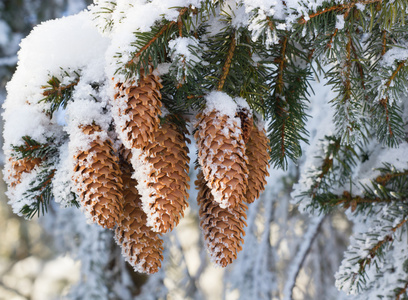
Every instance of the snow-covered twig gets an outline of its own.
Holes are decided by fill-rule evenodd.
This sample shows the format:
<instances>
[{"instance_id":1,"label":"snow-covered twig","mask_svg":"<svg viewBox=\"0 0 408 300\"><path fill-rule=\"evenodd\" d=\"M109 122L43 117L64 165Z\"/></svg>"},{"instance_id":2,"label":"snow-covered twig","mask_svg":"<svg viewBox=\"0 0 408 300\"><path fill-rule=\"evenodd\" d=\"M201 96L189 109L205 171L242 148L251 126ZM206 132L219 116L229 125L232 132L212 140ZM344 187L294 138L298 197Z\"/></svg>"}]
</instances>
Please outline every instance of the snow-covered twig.
<instances>
[{"instance_id":1,"label":"snow-covered twig","mask_svg":"<svg viewBox=\"0 0 408 300\"><path fill-rule=\"evenodd\" d=\"M304 236L304 241L300 246L298 251L296 254L293 264L289 267L289 272L283 292L284 300L288 300L292 299L293 290L296 284L296 280L307 256L308 256L310 250L320 230L320 228L325 219L326 215L321 215L312 220Z\"/></svg>"}]
</instances>

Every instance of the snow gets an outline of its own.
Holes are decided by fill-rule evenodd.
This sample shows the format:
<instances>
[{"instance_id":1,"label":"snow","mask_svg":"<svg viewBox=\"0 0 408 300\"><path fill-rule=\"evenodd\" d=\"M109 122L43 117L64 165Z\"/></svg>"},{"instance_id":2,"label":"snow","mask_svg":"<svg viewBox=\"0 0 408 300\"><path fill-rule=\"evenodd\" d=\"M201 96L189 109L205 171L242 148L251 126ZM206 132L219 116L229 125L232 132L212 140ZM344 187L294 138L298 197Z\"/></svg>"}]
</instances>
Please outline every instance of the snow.
<instances>
[{"instance_id":1,"label":"snow","mask_svg":"<svg viewBox=\"0 0 408 300\"><path fill-rule=\"evenodd\" d=\"M103 74L103 53L107 45L107 40L99 35L89 19L89 13L83 12L77 15L46 22L36 27L27 38L21 42L21 49L18 54L19 61L17 70L12 79L7 85L7 98L3 106L5 110L3 117L5 121L4 137L6 141L4 146L6 151L10 144L19 145L21 136L28 135L40 142L45 142L47 136L59 135L60 128L42 112L47 104L38 102L44 98L41 87L48 81L51 75L59 75L62 69L82 70L84 81L94 79L96 74ZM93 51L88 49L97 49L101 52Z\"/></svg>"},{"instance_id":2,"label":"snow","mask_svg":"<svg viewBox=\"0 0 408 300\"><path fill-rule=\"evenodd\" d=\"M234 119L237 111L238 110L238 106L235 102L230 96L223 92L217 91L213 91L206 95L206 107L203 112L204 114L208 114L213 110L217 111L220 115L224 115L230 117L228 118Z\"/></svg>"},{"instance_id":3,"label":"snow","mask_svg":"<svg viewBox=\"0 0 408 300\"><path fill-rule=\"evenodd\" d=\"M335 28L339 30L342 30L343 29L345 24L344 15L337 15L336 18L337 18L336 20L336 24Z\"/></svg>"},{"instance_id":4,"label":"snow","mask_svg":"<svg viewBox=\"0 0 408 300\"><path fill-rule=\"evenodd\" d=\"M198 61L200 57L197 57L193 54L189 48L192 46L195 47L199 47L199 43L197 39L193 37L179 37L170 41L168 45L171 50L173 56L182 55L188 61Z\"/></svg>"},{"instance_id":5,"label":"snow","mask_svg":"<svg viewBox=\"0 0 408 300\"><path fill-rule=\"evenodd\" d=\"M119 114L126 101L112 103L115 82L123 82L124 75L116 70L135 57L135 32L148 32L159 20L176 21L179 15L178 7L200 7L201 1L171 0L167 1L121 0L115 1L99 0L87 10L73 16L45 22L34 29L28 37L21 42L17 70L7 87L8 95L4 107L4 151L10 158L12 145L21 145L21 137L28 135L42 143L48 142L51 136L57 139L59 154L53 185L54 201L63 206L68 205L71 198L74 157L79 151L85 150L96 137L103 140L117 138L116 145L130 146L125 137L126 131L118 130L118 138L110 126L123 127L126 118ZM296 282L297 273L322 217L314 217L301 241L283 242L291 239L284 235L296 231L288 225L289 198L279 202L287 183L277 180L288 175L280 170L271 170L266 197L250 211L250 231L246 244L253 245L243 256L248 261L240 262L234 280L250 287L243 294L251 292L266 298L278 289L277 284L267 286L279 275L268 270L269 265L276 266L275 259L297 245L298 252L292 256L283 296L289 297L290 289ZM266 26L269 19L281 19L283 23L276 24L277 29L290 30L301 15L305 20L326 1L320 0L308 1L290 0L284 1L268 0L226 1L225 12L232 16L232 28L249 27L253 41L261 39L267 48L280 41L276 31ZM309 190L318 172L329 142L324 138L336 133L333 118L335 108L328 103L336 93L322 83L312 83L317 94L311 97L307 127L310 134L309 145L303 144L304 154L299 163L300 178L291 195L295 205L303 193ZM381 231L382 225L396 226L402 219L384 220L392 215L391 207L379 204L372 207L378 210L382 217L378 224L369 216L362 221L348 212L347 216L355 221L354 234L349 251L338 273L338 286L350 293L356 293L350 282L341 282L341 276L358 271L358 265L348 260L351 254L366 257L369 253L369 248L379 241L385 240L390 233ZM81 252L88 259L82 266L87 276L87 286L95 290L89 291L82 287L77 287L76 293L86 299L89 292L104 298L108 292L104 283L100 283L94 272L101 272L109 259L106 254L111 236L97 227L72 224L84 243ZM408 163L408 146L406 142L394 149L384 148L373 139L367 146L370 156L367 161L358 163L350 179L354 182L368 183L380 174L375 170L385 162L404 168ZM245 99L231 96L221 91L211 91L205 98L203 115L215 112L219 118L227 117L227 125L219 133L229 138L238 138L241 134L241 120L235 115L243 108L251 110ZM161 63L155 72L160 75L171 73L174 66L179 82L189 71L187 65L202 63L201 46L196 38L171 36L168 47L171 63ZM132 149L132 161L144 210L148 216L147 224L156 230L158 216L151 207L154 202L154 190L148 186L153 166L147 163L147 154L137 149ZM81 77L73 91L72 98L65 109L60 108L51 120L44 112L50 105L40 101L44 98L43 87L52 75L60 78L64 84L69 84L74 78L74 71ZM31 204L30 200L25 198L24 193L37 178L40 168L36 167L33 171L22 175L22 183L7 192L14 212L18 213L24 205ZM408 56L406 45L402 43L401 48L393 47L381 58L380 65L388 69L385 75L389 78L396 66L396 62L406 60ZM236 152L226 151L219 160L245 158L245 147L236 139L230 143L238 148ZM406 259L407 254L394 251L385 258L395 265L396 274L404 274L398 262ZM214 151L208 151L204 170L208 175L217 176L218 165L213 163ZM10 43L10 29L0 20L0 47ZM95 123L102 128L102 132L89 136L82 133L81 126ZM217 16L208 21L211 34L220 30L226 25ZM83 1L71 0L66 13L83 8ZM201 124L199 136L207 147L212 141ZM221 207L227 207L228 199L221 199L222 193L211 191ZM307 211L312 199L304 197L299 206L300 211ZM336 28L343 31L345 24L344 15L337 15ZM0 65L11 65L16 60L13 55L0 59ZM10 182L11 162L6 160L5 180ZM265 123L260 115L254 114L258 128L265 129ZM395 241L395 249L403 249L406 237ZM384 273L388 272L387 263L375 260ZM359 185L353 185L353 192L361 196L364 191ZM381 283L381 287L397 281L395 275ZM339 194L345 187L332 186L331 191ZM115 8L111 13L101 15L104 7ZM379 232L379 236L373 240L366 232ZM276 225L285 229L273 236ZM365 9L365 4L355 3L359 10ZM271 248L272 241L280 246L279 250ZM94 257L85 254L88 250L98 254ZM163 272L157 281L163 286ZM369 269L371 279L377 273ZM386 95L379 88L379 97ZM204 158L199 158L200 163L204 166ZM392 197L399 198L396 193L391 192ZM377 284L369 280L367 286ZM66 70L71 76L62 76ZM383 78L381 84L385 85L387 80ZM404 210L404 206L398 206L399 211ZM333 1L341 5L345 1ZM70 142L64 140L67 133ZM315 182L322 182L321 178L316 178ZM242 269L248 277L242 276ZM106 21L112 22L107 28Z\"/></svg>"},{"instance_id":6,"label":"snow","mask_svg":"<svg viewBox=\"0 0 408 300\"><path fill-rule=\"evenodd\" d=\"M396 62L398 62L403 61L408 59L408 54L407 45L402 44L401 47L394 47L387 51L384 55L381 60L381 64L385 67L390 67L394 66Z\"/></svg>"}]
</instances>

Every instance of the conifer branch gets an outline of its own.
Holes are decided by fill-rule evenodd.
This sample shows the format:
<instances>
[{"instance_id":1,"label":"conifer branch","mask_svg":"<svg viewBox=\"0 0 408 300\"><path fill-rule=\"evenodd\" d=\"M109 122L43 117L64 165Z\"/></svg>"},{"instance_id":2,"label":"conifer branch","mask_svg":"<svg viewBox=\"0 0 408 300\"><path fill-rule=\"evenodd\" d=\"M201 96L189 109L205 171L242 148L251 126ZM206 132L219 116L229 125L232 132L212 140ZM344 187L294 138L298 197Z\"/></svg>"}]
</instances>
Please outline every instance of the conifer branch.
<instances>
[{"instance_id":1,"label":"conifer branch","mask_svg":"<svg viewBox=\"0 0 408 300\"><path fill-rule=\"evenodd\" d=\"M384 199L377 197L374 198L357 196L353 197L348 191L343 191L345 192L330 204L333 206L335 206L343 204L343 208L348 209L350 206L353 213L356 209L358 204L365 204L384 203L388 203L392 201L391 199Z\"/></svg>"},{"instance_id":2,"label":"conifer branch","mask_svg":"<svg viewBox=\"0 0 408 300\"><path fill-rule=\"evenodd\" d=\"M382 30L382 46L381 55L384 56L387 50L386 48L387 42L387 32L386 30Z\"/></svg>"},{"instance_id":3,"label":"conifer branch","mask_svg":"<svg viewBox=\"0 0 408 300\"><path fill-rule=\"evenodd\" d=\"M396 300L400 300L401 296L405 294L407 292L408 286L408 280L402 289L401 287L400 291L399 289L397 296L396 294Z\"/></svg>"},{"instance_id":4,"label":"conifer branch","mask_svg":"<svg viewBox=\"0 0 408 300\"><path fill-rule=\"evenodd\" d=\"M135 59L139 58L142 54L145 51L160 37L169 29L179 22L177 21L172 21L167 24L166 24L154 35L152 39L146 43L143 47L136 52L131 60L127 62L126 67L127 67L133 64ZM186 8L181 9L178 18L180 19L182 15L184 15L188 10L187 6Z\"/></svg>"},{"instance_id":5,"label":"conifer branch","mask_svg":"<svg viewBox=\"0 0 408 300\"><path fill-rule=\"evenodd\" d=\"M44 159L48 156L53 156L56 152L56 148L52 146L52 141L53 140L49 139L48 143L43 143L45 144L40 143L33 139L29 136L22 136L23 145L16 146L12 145L13 152L11 156L15 156L17 159L28 158L39 158Z\"/></svg>"},{"instance_id":6,"label":"conifer branch","mask_svg":"<svg viewBox=\"0 0 408 300\"><path fill-rule=\"evenodd\" d=\"M65 108L69 101L72 97L73 90L78 84L80 80L80 75L76 72L74 72L75 77L70 83L65 85L61 83L61 80L55 76L52 76L47 85L42 86L41 88L44 89L43 94L44 98L39 102L51 103L50 107L47 111L47 115L51 118L54 112L58 110L60 107ZM63 72L63 76L70 76L67 72Z\"/></svg>"},{"instance_id":7,"label":"conifer branch","mask_svg":"<svg viewBox=\"0 0 408 300\"><path fill-rule=\"evenodd\" d=\"M391 180L398 177L408 176L408 171L403 171L405 172L387 173L383 175L378 176L374 181L384 186Z\"/></svg>"},{"instance_id":8,"label":"conifer branch","mask_svg":"<svg viewBox=\"0 0 408 300\"><path fill-rule=\"evenodd\" d=\"M288 113L283 107L280 102L280 98L283 94L284 83L283 76L285 66L286 56L286 51L288 38L285 36L282 41L282 45L281 49L280 56L277 60L278 64L278 74L276 88L275 92L277 96L277 108L279 111L277 114L281 116ZM283 122L281 128L281 134L280 132L281 140L281 144L280 155L281 157L285 157L285 122Z\"/></svg>"},{"instance_id":9,"label":"conifer branch","mask_svg":"<svg viewBox=\"0 0 408 300\"><path fill-rule=\"evenodd\" d=\"M348 38L348 41L346 45L346 54L345 69L344 76L345 80L343 82L345 90L343 101L343 102L347 102L351 97L351 82L350 78L351 74L351 43L352 45L351 37L350 33L347 34Z\"/></svg>"},{"instance_id":10,"label":"conifer branch","mask_svg":"<svg viewBox=\"0 0 408 300\"><path fill-rule=\"evenodd\" d=\"M404 60L399 62L396 69L393 73L389 79L386 83L386 87L389 88L393 80L395 80L396 77L399 71L405 66L406 60Z\"/></svg>"},{"instance_id":11,"label":"conifer branch","mask_svg":"<svg viewBox=\"0 0 408 300\"><path fill-rule=\"evenodd\" d=\"M297 22L300 24L305 24L311 20L311 19L319 16L329 12L338 11L342 11L347 10L345 11L350 11L350 9L354 7L358 4L365 4L363 5L378 3L382 3L383 0L360 0L362 1L357 1L350 3L345 4L341 4L329 7L316 12L308 15L309 20L306 20L304 16L300 17L299 21Z\"/></svg>"},{"instance_id":12,"label":"conifer branch","mask_svg":"<svg viewBox=\"0 0 408 300\"><path fill-rule=\"evenodd\" d=\"M39 217L41 213L46 214L48 205L52 197L52 180L57 169L53 169L49 170L45 169L39 174L39 184L37 181L33 181L30 185L34 187L29 189L24 193L24 197L28 200L29 199L31 203L23 206L20 212L22 214L28 219L30 219L37 214Z\"/></svg>"},{"instance_id":13,"label":"conifer branch","mask_svg":"<svg viewBox=\"0 0 408 300\"><path fill-rule=\"evenodd\" d=\"M336 28L331 36L330 40L329 41L326 46L327 49L330 49L332 47L333 41L336 36L338 32L338 28Z\"/></svg>"},{"instance_id":14,"label":"conifer branch","mask_svg":"<svg viewBox=\"0 0 408 300\"><path fill-rule=\"evenodd\" d=\"M389 104L389 97L387 96L383 98L382 98L379 102L385 111L385 119L387 124L389 136L392 137L394 136L394 131L393 131L390 119ZM387 93L391 85L391 84L395 79L400 70L405 66L406 60L404 60L399 62L396 69L392 74L388 80L385 85L385 93Z\"/></svg>"},{"instance_id":15,"label":"conifer branch","mask_svg":"<svg viewBox=\"0 0 408 300\"><path fill-rule=\"evenodd\" d=\"M177 24L179 33L179 37L182 37L183 35L183 27L182 16L181 13L178 17Z\"/></svg>"},{"instance_id":16,"label":"conifer branch","mask_svg":"<svg viewBox=\"0 0 408 300\"><path fill-rule=\"evenodd\" d=\"M235 33L232 33L231 36L230 41L230 45L227 56L225 62L224 67L223 65L221 77L218 84L217 89L218 91L222 91L227 77L230 69L236 46Z\"/></svg>"},{"instance_id":17,"label":"conifer branch","mask_svg":"<svg viewBox=\"0 0 408 300\"><path fill-rule=\"evenodd\" d=\"M359 54L358 56L357 50L354 44L355 43L351 43L351 49L354 57L354 61L359 75L360 75L361 81L360 79L362 88L364 90L366 89L365 82L365 76L363 67L359 59ZM366 97L367 99L367 96Z\"/></svg>"},{"instance_id":18,"label":"conifer branch","mask_svg":"<svg viewBox=\"0 0 408 300\"><path fill-rule=\"evenodd\" d=\"M407 218L402 219L397 225L390 229L390 233L387 235L370 249L369 249L368 253L365 258L363 258L358 261L359 265L359 269L358 272L353 275L355 277L359 274L363 273L366 267L370 265L372 260L377 254L380 249L386 244L393 241L393 236L397 229L403 226L408 220Z\"/></svg>"},{"instance_id":19,"label":"conifer branch","mask_svg":"<svg viewBox=\"0 0 408 300\"><path fill-rule=\"evenodd\" d=\"M310 196L314 199L319 189L321 183L325 181L323 179L331 170L333 166L333 158L337 153L340 149L340 139L335 139L334 142L333 146L331 147L331 151L328 151L324 159L320 168L321 170L314 183L310 191Z\"/></svg>"},{"instance_id":20,"label":"conifer branch","mask_svg":"<svg viewBox=\"0 0 408 300\"><path fill-rule=\"evenodd\" d=\"M274 23L268 15L267 18L266 16L268 26L271 31L274 31L275 29L275 25Z\"/></svg>"}]
</instances>

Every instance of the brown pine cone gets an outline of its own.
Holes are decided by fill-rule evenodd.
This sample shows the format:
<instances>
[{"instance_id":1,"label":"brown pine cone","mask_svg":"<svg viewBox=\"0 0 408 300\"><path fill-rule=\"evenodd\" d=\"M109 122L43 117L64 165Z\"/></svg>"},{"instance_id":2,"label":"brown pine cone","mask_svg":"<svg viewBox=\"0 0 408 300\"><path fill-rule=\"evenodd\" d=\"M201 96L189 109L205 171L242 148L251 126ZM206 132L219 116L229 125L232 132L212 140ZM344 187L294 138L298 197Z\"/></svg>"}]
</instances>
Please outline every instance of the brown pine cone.
<instances>
[{"instance_id":1,"label":"brown pine cone","mask_svg":"<svg viewBox=\"0 0 408 300\"><path fill-rule=\"evenodd\" d=\"M201 170L197 176L196 185L199 190L197 200L199 206L200 226L204 234L206 245L211 257L212 261L218 265L224 267L231 263L237 257L237 253L242 250L243 236L245 236L244 226L248 225L245 223L247 206L243 203L238 203L235 207L221 208L213 199L211 192L206 183Z\"/></svg>"},{"instance_id":2,"label":"brown pine cone","mask_svg":"<svg viewBox=\"0 0 408 300\"><path fill-rule=\"evenodd\" d=\"M147 185L152 191L149 196L152 199L148 205L143 207L144 210L149 217L148 225L155 231L163 233L173 229L179 223L180 217L184 217L184 211L187 206L189 183L189 163L188 148L185 142L190 142L185 136L185 131L181 132L177 126L166 119L155 134L154 138L155 142L151 144L146 148L147 155L147 161L152 167Z\"/></svg>"},{"instance_id":3,"label":"brown pine cone","mask_svg":"<svg viewBox=\"0 0 408 300\"><path fill-rule=\"evenodd\" d=\"M122 185L121 172L119 167L118 158L115 154L110 139L102 140L97 132L101 132L101 128L97 125L86 125L81 128L85 135L96 135L90 144L89 149L77 153L75 157L76 165L74 168L74 174L73 179L78 191L82 205L92 221L106 228L112 229L119 220L122 209Z\"/></svg>"},{"instance_id":4,"label":"brown pine cone","mask_svg":"<svg viewBox=\"0 0 408 300\"><path fill-rule=\"evenodd\" d=\"M17 185L21 183L21 178L24 172L25 173L30 173L35 167L41 163L41 158L29 158L27 157L16 160L14 157L10 157L9 160L11 163L11 169L8 176L9 186L12 188L16 187Z\"/></svg>"},{"instance_id":5,"label":"brown pine cone","mask_svg":"<svg viewBox=\"0 0 408 300\"><path fill-rule=\"evenodd\" d=\"M136 271L151 274L157 272L161 266L163 247L163 242L158 233L151 231L151 228L146 225L147 218L141 207L142 203L137 188L137 181L131 178L132 172L132 166L125 162L122 165L123 195L123 213L119 224L115 231L115 236L116 242L122 247L122 254L125 258Z\"/></svg>"},{"instance_id":6,"label":"brown pine cone","mask_svg":"<svg viewBox=\"0 0 408 300\"><path fill-rule=\"evenodd\" d=\"M238 112L237 111L237 116L240 118L241 122L241 128L243 133L243 137L245 144L247 144L250 138L251 132L254 125L253 124L253 118L251 113L245 108L240 108Z\"/></svg>"},{"instance_id":7,"label":"brown pine cone","mask_svg":"<svg viewBox=\"0 0 408 300\"><path fill-rule=\"evenodd\" d=\"M267 170L269 166L269 155L268 151L270 150L269 141L267 137L264 129L260 130L254 125L252 131L249 141L246 145L246 152L248 159L248 167L249 173L248 182L248 186L246 194L246 202L251 203L255 201L255 199L259 198L260 192L264 191L266 183L266 177L270 175Z\"/></svg>"},{"instance_id":8,"label":"brown pine cone","mask_svg":"<svg viewBox=\"0 0 408 300\"><path fill-rule=\"evenodd\" d=\"M198 161L202 168L205 178L215 200L223 208L230 207L234 207L244 200L248 182L248 178L247 158L245 154L245 144L242 130L234 119L232 119L214 110L207 114L200 113L198 116L197 130L195 134L199 150L198 155Z\"/></svg>"},{"instance_id":9,"label":"brown pine cone","mask_svg":"<svg viewBox=\"0 0 408 300\"><path fill-rule=\"evenodd\" d=\"M159 116L161 114L160 107L162 106L160 89L162 88L159 77L153 74L151 68L148 76L141 69L138 85L133 82L117 83L116 88L115 102L118 108L116 120L120 120L116 124L124 134L122 135L123 142L127 148L143 149L153 141L154 132L158 129L160 123Z\"/></svg>"}]
</instances>

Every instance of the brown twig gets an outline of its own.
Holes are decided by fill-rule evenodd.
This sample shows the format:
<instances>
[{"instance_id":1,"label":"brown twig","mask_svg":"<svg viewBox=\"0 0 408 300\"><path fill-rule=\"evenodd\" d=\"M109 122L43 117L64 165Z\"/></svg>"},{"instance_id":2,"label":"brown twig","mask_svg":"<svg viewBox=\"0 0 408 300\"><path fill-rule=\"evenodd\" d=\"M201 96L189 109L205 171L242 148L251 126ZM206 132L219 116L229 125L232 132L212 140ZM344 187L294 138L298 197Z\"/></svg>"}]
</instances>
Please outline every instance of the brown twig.
<instances>
[{"instance_id":1,"label":"brown twig","mask_svg":"<svg viewBox=\"0 0 408 300\"><path fill-rule=\"evenodd\" d=\"M388 101L389 99L387 95L386 97L385 97L379 101L382 106L384 107L386 115L386 120L388 127L389 135L393 137L393 133L390 122L388 105ZM399 62L397 67L385 85L386 87L386 92L387 92L392 82L396 77L399 71L405 66L406 60L404 60Z\"/></svg>"},{"instance_id":2,"label":"brown twig","mask_svg":"<svg viewBox=\"0 0 408 300\"><path fill-rule=\"evenodd\" d=\"M278 65L278 70L277 83L275 89L275 93L278 101L276 102L280 102L279 100L283 92L284 82L283 76L284 70L286 63L286 53L288 40L287 36L284 36L284 37L280 42L282 46L281 49L280 53L280 57L276 58L275 61ZM284 140L285 142L285 123L283 123L281 130L281 157L285 157L285 152L286 150ZM282 115L287 112L283 107L282 105L276 105L279 110L278 115Z\"/></svg>"},{"instance_id":3,"label":"brown twig","mask_svg":"<svg viewBox=\"0 0 408 300\"><path fill-rule=\"evenodd\" d=\"M58 89L53 88L46 89L47 87L48 86L42 86L42 88L47 90L43 91L43 96L47 97L53 94L57 93L58 96L61 96L64 91L69 89L79 84L79 79L76 79L75 81L67 85L60 85L59 84Z\"/></svg>"},{"instance_id":4,"label":"brown twig","mask_svg":"<svg viewBox=\"0 0 408 300\"><path fill-rule=\"evenodd\" d=\"M386 84L386 87L389 88L393 80L394 80L398 73L404 66L406 62L406 60L404 60L399 62L397 68L393 73L391 77L389 79Z\"/></svg>"},{"instance_id":5,"label":"brown twig","mask_svg":"<svg viewBox=\"0 0 408 300\"><path fill-rule=\"evenodd\" d=\"M374 180L378 183L384 186L385 185L393 178L403 176L408 176L408 171L404 171L406 172L392 173L386 174L382 176L379 176Z\"/></svg>"},{"instance_id":6,"label":"brown twig","mask_svg":"<svg viewBox=\"0 0 408 300\"><path fill-rule=\"evenodd\" d=\"M225 63L222 69L222 73L220 79L217 89L218 91L222 91L223 88L230 69L234 53L236 46L235 34L233 33L231 36L230 46L228 52Z\"/></svg>"},{"instance_id":7,"label":"brown twig","mask_svg":"<svg viewBox=\"0 0 408 300\"><path fill-rule=\"evenodd\" d=\"M381 54L382 56L385 55L386 51L387 38L386 31L387 30L383 30L382 33L382 50Z\"/></svg>"},{"instance_id":8,"label":"brown twig","mask_svg":"<svg viewBox=\"0 0 408 300\"><path fill-rule=\"evenodd\" d=\"M362 87L364 90L366 89L365 84L364 76L365 78L364 70L358 58L357 52L356 48L355 48L353 43L351 43L351 47L354 57L355 60L354 61L356 65L358 71L361 79L361 83Z\"/></svg>"},{"instance_id":9,"label":"brown twig","mask_svg":"<svg viewBox=\"0 0 408 300\"><path fill-rule=\"evenodd\" d=\"M400 298L403 294L407 292L408 286L408 280L407 282L401 290L400 288L400 290L396 296L396 300L400 300Z\"/></svg>"},{"instance_id":10,"label":"brown twig","mask_svg":"<svg viewBox=\"0 0 408 300\"><path fill-rule=\"evenodd\" d=\"M378 250L379 249L386 243L393 241L393 236L392 238L393 233L395 233L397 229L403 226L408 220L407 218L403 219L403 220L390 230L392 232L391 233L387 235L384 239L378 242L369 252L366 258L363 259L359 261L360 268L358 272L360 274L365 268L365 267L371 263L371 259L375 257Z\"/></svg>"},{"instance_id":11,"label":"brown twig","mask_svg":"<svg viewBox=\"0 0 408 300\"><path fill-rule=\"evenodd\" d=\"M352 196L348 191L344 191L342 195L338 197L338 199L330 205L335 206L343 204L343 208L348 209L350 206L353 213L356 209L358 204L367 203L367 204L380 203L387 203L392 201L388 199L374 198L370 198L357 196L353 197Z\"/></svg>"},{"instance_id":12,"label":"brown twig","mask_svg":"<svg viewBox=\"0 0 408 300\"><path fill-rule=\"evenodd\" d=\"M331 36L331 38L326 47L328 49L330 49L332 46L333 41L338 32L338 28L336 28Z\"/></svg>"},{"instance_id":13,"label":"brown twig","mask_svg":"<svg viewBox=\"0 0 408 300\"><path fill-rule=\"evenodd\" d=\"M132 59L128 61L126 65L128 66L132 64L134 59L137 58L147 49L162 35L164 34L164 32L179 22L173 21L171 21L171 22L163 26L157 34L147 43L136 53ZM181 16L185 14L188 10L188 9L186 6L185 8L181 9L179 14L179 18L180 20Z\"/></svg>"},{"instance_id":14,"label":"brown twig","mask_svg":"<svg viewBox=\"0 0 408 300\"><path fill-rule=\"evenodd\" d=\"M348 11L352 8L358 4L365 4L382 3L382 0L365 0L361 1L358 1L350 3L340 5L336 5L322 10L309 15L308 14L309 19L307 21L304 16L300 17L299 21L297 22L300 24L305 24L311 19L326 13L333 11L341 11L345 10Z\"/></svg>"}]
</instances>

